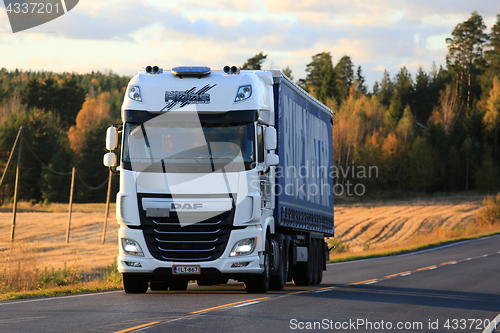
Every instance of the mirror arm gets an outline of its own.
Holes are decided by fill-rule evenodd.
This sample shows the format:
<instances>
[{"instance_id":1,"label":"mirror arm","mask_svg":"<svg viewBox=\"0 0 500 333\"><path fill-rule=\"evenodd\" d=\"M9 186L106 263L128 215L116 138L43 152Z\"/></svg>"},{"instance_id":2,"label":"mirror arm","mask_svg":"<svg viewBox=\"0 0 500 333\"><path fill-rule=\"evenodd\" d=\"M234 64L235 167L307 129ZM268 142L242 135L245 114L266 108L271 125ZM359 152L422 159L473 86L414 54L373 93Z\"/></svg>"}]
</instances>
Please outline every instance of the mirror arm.
<instances>
[{"instance_id":1,"label":"mirror arm","mask_svg":"<svg viewBox=\"0 0 500 333\"><path fill-rule=\"evenodd\" d=\"M117 166L110 166L109 169L112 173L117 174L121 173L119 172L121 171L117 170Z\"/></svg>"}]
</instances>

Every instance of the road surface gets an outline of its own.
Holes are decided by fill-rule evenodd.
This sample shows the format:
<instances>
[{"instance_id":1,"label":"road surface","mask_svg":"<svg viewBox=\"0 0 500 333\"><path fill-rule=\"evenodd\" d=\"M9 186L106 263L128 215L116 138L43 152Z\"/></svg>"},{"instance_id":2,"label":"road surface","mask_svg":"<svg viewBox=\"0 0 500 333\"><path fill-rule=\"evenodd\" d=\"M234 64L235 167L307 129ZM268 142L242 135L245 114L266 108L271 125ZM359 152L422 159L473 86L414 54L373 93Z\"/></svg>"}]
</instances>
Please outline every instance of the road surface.
<instances>
[{"instance_id":1,"label":"road surface","mask_svg":"<svg viewBox=\"0 0 500 333\"><path fill-rule=\"evenodd\" d=\"M491 320L500 321L500 235L468 241L406 255L328 265L321 285L300 288L288 283L284 291L261 294L246 294L242 283L231 283L221 286L201 287L191 283L186 292L150 292L138 295L126 294L122 291L0 302L0 332L201 332L360 332L493 332L493 326L486 327Z\"/></svg>"}]
</instances>

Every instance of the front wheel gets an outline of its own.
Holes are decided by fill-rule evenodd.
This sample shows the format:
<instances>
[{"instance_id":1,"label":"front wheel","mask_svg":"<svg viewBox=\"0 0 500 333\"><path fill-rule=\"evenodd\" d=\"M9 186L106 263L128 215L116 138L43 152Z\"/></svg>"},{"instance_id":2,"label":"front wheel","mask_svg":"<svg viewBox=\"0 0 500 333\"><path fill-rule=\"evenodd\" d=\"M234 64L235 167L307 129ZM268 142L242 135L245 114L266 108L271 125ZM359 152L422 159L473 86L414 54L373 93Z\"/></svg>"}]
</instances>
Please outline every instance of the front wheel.
<instances>
[{"instance_id":1,"label":"front wheel","mask_svg":"<svg viewBox=\"0 0 500 333\"><path fill-rule=\"evenodd\" d=\"M265 243L264 266L264 271L260 274L256 274L250 275L246 278L245 283L245 288L248 293L265 293L269 290L270 280L270 264L271 266L270 257L270 249L269 242L267 239Z\"/></svg>"},{"instance_id":2,"label":"front wheel","mask_svg":"<svg viewBox=\"0 0 500 333\"><path fill-rule=\"evenodd\" d=\"M132 275L125 273L123 275L123 286L126 293L146 293L146 292L148 288L148 280L146 276L138 275Z\"/></svg>"}]
</instances>

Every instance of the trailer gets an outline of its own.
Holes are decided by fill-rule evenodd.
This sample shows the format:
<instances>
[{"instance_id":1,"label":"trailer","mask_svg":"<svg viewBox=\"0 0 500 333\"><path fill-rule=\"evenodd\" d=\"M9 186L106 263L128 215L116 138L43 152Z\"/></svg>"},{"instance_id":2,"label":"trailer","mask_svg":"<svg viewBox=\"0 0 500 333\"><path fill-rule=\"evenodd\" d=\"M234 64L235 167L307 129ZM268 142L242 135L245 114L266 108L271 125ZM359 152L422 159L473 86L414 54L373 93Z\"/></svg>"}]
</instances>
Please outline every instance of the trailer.
<instances>
[{"instance_id":1,"label":"trailer","mask_svg":"<svg viewBox=\"0 0 500 333\"><path fill-rule=\"evenodd\" d=\"M122 107L122 123L107 129L106 147L109 151L104 157L104 164L120 174L120 188L116 200L116 214L119 225L119 244L118 269L123 275L123 283L126 293L143 293L149 290L186 290L189 280L196 280L199 285L224 284L230 279L244 282L247 292L258 293L283 289L287 281L300 285L320 284L329 254L325 238L334 235L333 202L333 178L332 111L298 86L279 71L241 70L234 66L216 72L205 66L179 66L167 71L155 66L147 66L130 80Z\"/></svg>"}]
</instances>

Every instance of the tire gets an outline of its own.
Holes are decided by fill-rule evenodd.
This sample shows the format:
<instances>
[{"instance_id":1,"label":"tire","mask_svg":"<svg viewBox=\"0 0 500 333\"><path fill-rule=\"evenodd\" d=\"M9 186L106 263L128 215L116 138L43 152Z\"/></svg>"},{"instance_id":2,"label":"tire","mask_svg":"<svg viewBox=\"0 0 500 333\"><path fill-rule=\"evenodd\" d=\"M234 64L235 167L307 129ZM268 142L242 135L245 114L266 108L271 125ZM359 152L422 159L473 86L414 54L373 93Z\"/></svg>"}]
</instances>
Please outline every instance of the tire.
<instances>
[{"instance_id":1,"label":"tire","mask_svg":"<svg viewBox=\"0 0 500 333\"><path fill-rule=\"evenodd\" d=\"M169 287L168 281L150 281L150 287L151 291L166 291L170 288Z\"/></svg>"},{"instance_id":2,"label":"tire","mask_svg":"<svg viewBox=\"0 0 500 333\"><path fill-rule=\"evenodd\" d=\"M172 291L184 291L187 289L188 281L187 279L174 279L170 281L169 285L169 289Z\"/></svg>"},{"instance_id":3,"label":"tire","mask_svg":"<svg viewBox=\"0 0 500 333\"><path fill-rule=\"evenodd\" d=\"M265 293L269 290L270 280L271 261L270 251L270 247L269 242L267 239L265 242L265 250L264 271L260 274L253 274L248 276L245 281L245 286L247 293Z\"/></svg>"},{"instance_id":4,"label":"tire","mask_svg":"<svg viewBox=\"0 0 500 333\"><path fill-rule=\"evenodd\" d=\"M286 234L285 239L285 244L287 251L287 268L288 266L287 273L287 281L290 282L292 281L292 265L291 261L293 257L293 244L290 236Z\"/></svg>"},{"instance_id":5,"label":"tire","mask_svg":"<svg viewBox=\"0 0 500 333\"><path fill-rule=\"evenodd\" d=\"M311 239L311 249L310 253L313 254L307 260L312 262L312 275L311 284L314 285L318 283L318 268L319 264L318 263L318 253L317 240L315 239Z\"/></svg>"},{"instance_id":6,"label":"tire","mask_svg":"<svg viewBox=\"0 0 500 333\"><path fill-rule=\"evenodd\" d=\"M308 258L308 262L299 262L293 266L293 281L294 285L301 286L308 286L312 284L313 272L313 264L311 259L311 252L309 248Z\"/></svg>"},{"instance_id":7,"label":"tire","mask_svg":"<svg viewBox=\"0 0 500 333\"><path fill-rule=\"evenodd\" d=\"M132 275L125 273L123 275L123 286L126 293L131 293L135 294L142 293L146 293L148 288L148 280L146 276L138 275Z\"/></svg>"},{"instance_id":8,"label":"tire","mask_svg":"<svg viewBox=\"0 0 500 333\"><path fill-rule=\"evenodd\" d=\"M287 250L285 246L284 238L281 234L276 235L276 239L279 245L279 266L277 275L271 275L270 285L269 290L283 290L286 283L287 277L288 265Z\"/></svg>"},{"instance_id":9,"label":"tire","mask_svg":"<svg viewBox=\"0 0 500 333\"><path fill-rule=\"evenodd\" d=\"M323 276L324 259L325 255L324 254L324 241L322 240L317 240L318 257L318 273L317 284L321 284Z\"/></svg>"}]
</instances>

